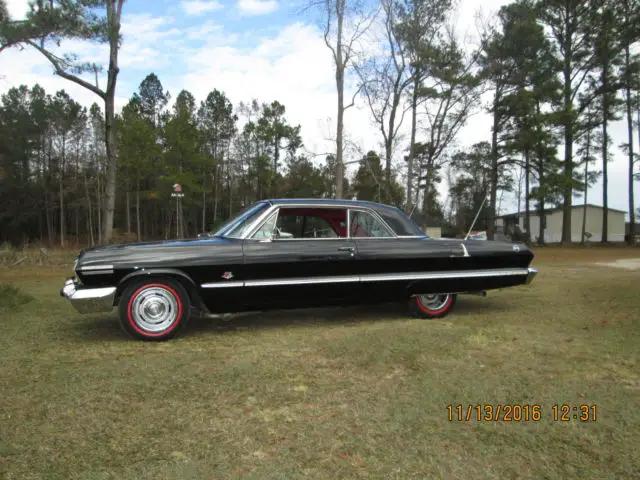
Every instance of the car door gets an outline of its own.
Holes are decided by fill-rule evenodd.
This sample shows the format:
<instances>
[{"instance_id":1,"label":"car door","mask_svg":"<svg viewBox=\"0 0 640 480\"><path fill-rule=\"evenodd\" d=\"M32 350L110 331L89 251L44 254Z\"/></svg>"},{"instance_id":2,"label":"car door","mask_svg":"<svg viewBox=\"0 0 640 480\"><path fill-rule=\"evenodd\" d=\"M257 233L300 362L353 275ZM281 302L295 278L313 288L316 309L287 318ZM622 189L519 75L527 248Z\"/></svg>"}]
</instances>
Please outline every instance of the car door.
<instances>
[{"instance_id":1,"label":"car door","mask_svg":"<svg viewBox=\"0 0 640 480\"><path fill-rule=\"evenodd\" d=\"M355 266L356 250L353 242L334 224L327 219L339 217L338 209L300 208L286 206L278 208L243 244L245 271L245 293L249 308L298 308L346 303L354 293L359 279ZM346 224L346 209L341 209Z\"/></svg>"},{"instance_id":2,"label":"car door","mask_svg":"<svg viewBox=\"0 0 640 480\"><path fill-rule=\"evenodd\" d=\"M357 253L356 269L360 275L360 294L364 297L373 297L382 300L396 300L404 296L410 284L414 283L427 272L434 272L449 269L455 263L451 257L460 255L461 249L446 241L427 240L420 237L398 237L393 231L379 216L369 209L351 208L349 217L350 235L356 245Z\"/></svg>"}]
</instances>

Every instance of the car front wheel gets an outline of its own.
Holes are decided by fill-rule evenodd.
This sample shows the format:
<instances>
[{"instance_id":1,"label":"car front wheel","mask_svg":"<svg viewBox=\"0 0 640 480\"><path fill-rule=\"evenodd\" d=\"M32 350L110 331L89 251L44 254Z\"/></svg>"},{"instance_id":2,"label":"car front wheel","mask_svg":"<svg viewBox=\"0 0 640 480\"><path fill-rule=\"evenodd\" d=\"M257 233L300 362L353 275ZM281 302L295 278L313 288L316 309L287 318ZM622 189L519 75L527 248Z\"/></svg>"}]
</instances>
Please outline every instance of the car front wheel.
<instances>
[{"instance_id":1,"label":"car front wheel","mask_svg":"<svg viewBox=\"0 0 640 480\"><path fill-rule=\"evenodd\" d=\"M409 308L414 317L429 319L440 318L445 316L451 311L455 304L457 299L457 294L426 294L412 297L409 300Z\"/></svg>"},{"instance_id":2,"label":"car front wheel","mask_svg":"<svg viewBox=\"0 0 640 480\"><path fill-rule=\"evenodd\" d=\"M131 336L138 339L153 341L166 340L173 337L187 324L190 314L190 305L188 293L180 283L171 279L163 278L134 282L125 288L119 302L119 314L121 327Z\"/></svg>"}]
</instances>

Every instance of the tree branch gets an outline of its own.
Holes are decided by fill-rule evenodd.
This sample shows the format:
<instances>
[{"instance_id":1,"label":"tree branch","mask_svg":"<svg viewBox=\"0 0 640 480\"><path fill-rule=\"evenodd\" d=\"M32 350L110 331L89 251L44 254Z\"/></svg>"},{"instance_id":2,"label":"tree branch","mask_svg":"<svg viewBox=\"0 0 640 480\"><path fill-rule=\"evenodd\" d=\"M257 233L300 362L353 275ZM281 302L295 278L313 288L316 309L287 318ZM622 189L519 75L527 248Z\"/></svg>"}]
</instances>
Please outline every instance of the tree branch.
<instances>
[{"instance_id":1,"label":"tree branch","mask_svg":"<svg viewBox=\"0 0 640 480\"><path fill-rule=\"evenodd\" d=\"M354 94L353 94L351 103L344 107L343 110L344 111L354 106L355 102L355 99L360 92L362 88L362 85L360 85Z\"/></svg>"},{"instance_id":2,"label":"tree branch","mask_svg":"<svg viewBox=\"0 0 640 480\"><path fill-rule=\"evenodd\" d=\"M106 96L105 92L88 82L76 76L65 71L61 65L60 59L31 40L25 40L26 43L36 49L46 57L54 67L56 74L85 88L91 91L104 100Z\"/></svg>"}]
</instances>

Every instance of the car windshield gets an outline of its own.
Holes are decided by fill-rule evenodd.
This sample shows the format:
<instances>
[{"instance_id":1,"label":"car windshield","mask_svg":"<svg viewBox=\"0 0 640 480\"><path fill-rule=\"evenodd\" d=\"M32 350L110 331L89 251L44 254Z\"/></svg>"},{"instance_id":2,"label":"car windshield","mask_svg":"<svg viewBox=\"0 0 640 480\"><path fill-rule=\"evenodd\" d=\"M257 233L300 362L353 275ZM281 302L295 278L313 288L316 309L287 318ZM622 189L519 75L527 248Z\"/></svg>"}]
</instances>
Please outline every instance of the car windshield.
<instances>
[{"instance_id":1,"label":"car windshield","mask_svg":"<svg viewBox=\"0 0 640 480\"><path fill-rule=\"evenodd\" d=\"M265 211L269 206L269 204L265 202L261 202L249 206L237 216L230 220L214 233L214 236L230 237L237 238L241 237L252 224L255 219Z\"/></svg>"}]
</instances>

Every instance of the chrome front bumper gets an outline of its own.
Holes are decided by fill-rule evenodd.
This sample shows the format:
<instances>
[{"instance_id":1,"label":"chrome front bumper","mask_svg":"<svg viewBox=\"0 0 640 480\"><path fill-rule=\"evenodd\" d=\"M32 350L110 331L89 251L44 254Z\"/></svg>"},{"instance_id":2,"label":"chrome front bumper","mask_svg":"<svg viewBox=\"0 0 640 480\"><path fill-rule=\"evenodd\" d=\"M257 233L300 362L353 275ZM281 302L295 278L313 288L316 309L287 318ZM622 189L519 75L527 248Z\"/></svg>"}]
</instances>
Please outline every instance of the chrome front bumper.
<instances>
[{"instance_id":1,"label":"chrome front bumper","mask_svg":"<svg viewBox=\"0 0 640 480\"><path fill-rule=\"evenodd\" d=\"M78 284L73 278L69 278L64 282L64 286L60 291L60 295L68 299L75 309L81 313L91 313L108 312L112 310L116 291L116 287L84 288L78 288Z\"/></svg>"},{"instance_id":2,"label":"chrome front bumper","mask_svg":"<svg viewBox=\"0 0 640 480\"><path fill-rule=\"evenodd\" d=\"M538 273L538 270L534 268L528 268L528 273L526 279L525 284L530 284Z\"/></svg>"}]
</instances>

